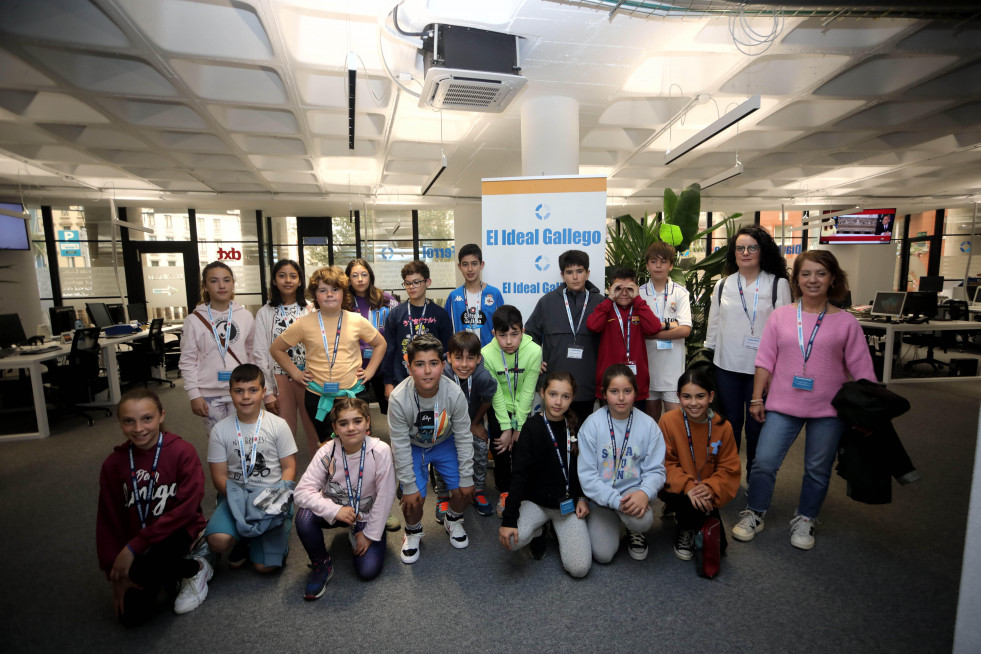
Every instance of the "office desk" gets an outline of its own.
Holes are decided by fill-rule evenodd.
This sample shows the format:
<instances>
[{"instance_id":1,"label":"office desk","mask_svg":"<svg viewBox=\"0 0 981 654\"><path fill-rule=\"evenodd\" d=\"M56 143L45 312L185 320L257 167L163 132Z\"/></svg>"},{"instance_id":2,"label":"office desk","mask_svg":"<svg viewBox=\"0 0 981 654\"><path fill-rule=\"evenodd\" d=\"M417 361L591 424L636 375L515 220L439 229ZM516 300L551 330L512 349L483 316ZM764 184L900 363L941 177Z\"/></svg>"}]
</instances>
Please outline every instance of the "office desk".
<instances>
[{"instance_id":1,"label":"office desk","mask_svg":"<svg viewBox=\"0 0 981 654\"><path fill-rule=\"evenodd\" d=\"M961 320L957 321L949 321L933 320L927 323L915 324L894 322L890 323L867 320L858 320L864 333L875 332L882 332L885 336L885 351L882 383L887 384L939 382L978 380L980 377L937 377L892 379L893 355L896 334L909 333L924 333L944 331L981 331L981 322Z\"/></svg>"},{"instance_id":2,"label":"office desk","mask_svg":"<svg viewBox=\"0 0 981 654\"><path fill-rule=\"evenodd\" d=\"M0 359L0 369L25 369L29 372L34 402L38 431L0 435L0 441L36 439L49 437L50 433L42 376L42 364L70 354L71 344L61 344L59 350L34 355L28 348L20 354ZM139 332L119 337L108 337L100 336L99 343L101 350L103 363L107 369L108 399L84 405L99 408L115 407L121 396L119 372L116 363L116 346L146 337L148 333L147 329ZM180 326L164 328L165 333L178 330Z\"/></svg>"}]
</instances>

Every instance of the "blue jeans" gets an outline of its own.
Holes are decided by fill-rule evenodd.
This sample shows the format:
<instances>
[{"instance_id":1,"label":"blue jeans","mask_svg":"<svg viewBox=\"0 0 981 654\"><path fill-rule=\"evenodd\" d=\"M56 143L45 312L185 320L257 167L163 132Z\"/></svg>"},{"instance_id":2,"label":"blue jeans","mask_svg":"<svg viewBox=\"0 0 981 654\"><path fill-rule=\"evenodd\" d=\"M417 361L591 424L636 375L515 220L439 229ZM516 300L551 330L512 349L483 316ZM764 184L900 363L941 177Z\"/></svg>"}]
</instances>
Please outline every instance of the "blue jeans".
<instances>
[{"instance_id":1,"label":"blue jeans","mask_svg":"<svg viewBox=\"0 0 981 654\"><path fill-rule=\"evenodd\" d=\"M845 427L844 423L836 417L815 418L801 418L768 410L757 448L755 463L749 483L749 493L748 508L758 512L765 512L770 506L777 472L791 446L803 427L807 427L804 460L805 468L797 511L800 515L813 519L817 517L827 492L839 442Z\"/></svg>"},{"instance_id":2,"label":"blue jeans","mask_svg":"<svg viewBox=\"0 0 981 654\"><path fill-rule=\"evenodd\" d=\"M748 411L753 391L754 375L729 371L716 367L715 374L718 391L719 408L732 427L737 450L741 450L741 437L744 425L746 436L746 456L745 479L749 482L754 464L758 442L763 425L752 417Z\"/></svg>"}]
</instances>

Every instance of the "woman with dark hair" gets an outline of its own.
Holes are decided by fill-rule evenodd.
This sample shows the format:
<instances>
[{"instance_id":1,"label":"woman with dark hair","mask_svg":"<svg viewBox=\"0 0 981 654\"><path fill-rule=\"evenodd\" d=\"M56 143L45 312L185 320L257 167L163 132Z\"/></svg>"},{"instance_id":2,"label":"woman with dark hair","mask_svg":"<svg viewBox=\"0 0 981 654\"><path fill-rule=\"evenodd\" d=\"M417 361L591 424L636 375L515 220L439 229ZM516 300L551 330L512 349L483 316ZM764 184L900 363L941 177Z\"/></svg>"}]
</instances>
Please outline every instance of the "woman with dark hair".
<instances>
[{"instance_id":1,"label":"woman with dark hair","mask_svg":"<svg viewBox=\"0 0 981 654\"><path fill-rule=\"evenodd\" d=\"M712 293L705 347L713 349L720 408L730 422L737 447L741 446L741 435L745 424L746 438L746 478L749 479L761 426L757 421L747 419L753 388L756 355L766 322L774 309L791 303L786 261L772 237L761 227L753 225L740 228L729 240L726 262L726 276L717 283Z\"/></svg>"},{"instance_id":2,"label":"woman with dark hair","mask_svg":"<svg viewBox=\"0 0 981 654\"><path fill-rule=\"evenodd\" d=\"M350 292L345 295L345 310L357 312L372 323L372 326L384 336L385 320L392 308L397 307L399 303L393 296L375 286L375 275L369 263L365 259L355 258L347 264L345 272L350 281ZM383 375L376 375L369 383L378 402L380 411L383 415L387 414L388 401L385 396ZM363 367L367 367L373 351L372 347L362 340L360 346L362 354Z\"/></svg>"},{"instance_id":3,"label":"woman with dark hair","mask_svg":"<svg viewBox=\"0 0 981 654\"><path fill-rule=\"evenodd\" d=\"M281 258L273 267L268 303L258 310L255 317L256 329L253 347L253 360L263 371L267 387L267 396L271 394L274 400L267 404L267 409L285 419L295 439L298 411L303 425L311 455L317 451L318 447L315 427L304 405L304 390L298 379L296 383L272 358L269 351L272 342L292 324L311 311L304 295L304 277L299 262ZM305 365L305 348L301 342L286 351L294 363L301 371Z\"/></svg>"},{"instance_id":4,"label":"woman with dark hair","mask_svg":"<svg viewBox=\"0 0 981 654\"><path fill-rule=\"evenodd\" d=\"M796 257L791 282L796 303L776 310L766 325L756 361L755 381L750 410L754 419L763 424L748 492L748 504L731 533L739 541L749 541L763 529L763 517L771 502L777 471L802 428L806 426L806 444L804 452L804 471L798 505L791 523L791 544L800 549L811 549L814 545L813 527L827 492L839 441L845 427L830 402L848 378L875 380L873 365L862 329L852 315L829 303L833 300L841 300L848 291L847 277L832 253L825 250L810 250Z\"/></svg>"}]
</instances>

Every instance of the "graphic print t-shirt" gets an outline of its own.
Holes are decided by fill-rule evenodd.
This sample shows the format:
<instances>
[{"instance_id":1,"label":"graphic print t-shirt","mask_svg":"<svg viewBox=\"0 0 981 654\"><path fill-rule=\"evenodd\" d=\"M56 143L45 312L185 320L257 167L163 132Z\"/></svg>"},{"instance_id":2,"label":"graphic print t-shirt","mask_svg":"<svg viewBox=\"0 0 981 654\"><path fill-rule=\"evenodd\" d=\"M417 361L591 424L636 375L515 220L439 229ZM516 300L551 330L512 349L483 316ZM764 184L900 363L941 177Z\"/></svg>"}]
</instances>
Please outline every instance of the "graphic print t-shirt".
<instances>
[{"instance_id":1,"label":"graphic print t-shirt","mask_svg":"<svg viewBox=\"0 0 981 654\"><path fill-rule=\"evenodd\" d=\"M255 464L247 483L262 486L271 486L282 478L281 459L297 452L298 449L287 423L281 418L264 410L257 439ZM251 424L240 423L245 453L241 454L236 429L235 414L217 422L209 438L208 463L226 462L228 469L228 479L242 484L243 472L242 459L250 460L255 429L255 423Z\"/></svg>"}]
</instances>

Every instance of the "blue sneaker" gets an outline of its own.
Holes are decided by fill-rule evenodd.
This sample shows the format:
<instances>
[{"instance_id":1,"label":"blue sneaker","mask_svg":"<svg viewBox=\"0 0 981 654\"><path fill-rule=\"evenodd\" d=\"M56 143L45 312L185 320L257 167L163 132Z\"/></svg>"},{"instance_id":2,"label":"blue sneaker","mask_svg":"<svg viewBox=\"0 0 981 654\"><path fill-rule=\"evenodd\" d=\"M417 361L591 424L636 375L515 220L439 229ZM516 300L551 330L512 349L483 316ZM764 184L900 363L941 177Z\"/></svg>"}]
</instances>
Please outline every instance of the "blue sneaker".
<instances>
[{"instance_id":1,"label":"blue sneaker","mask_svg":"<svg viewBox=\"0 0 981 654\"><path fill-rule=\"evenodd\" d=\"M304 594L305 601L312 601L320 598L325 593L327 584L333 575L333 570L332 561L329 553L325 562L317 563L312 563L307 566L312 569L305 587Z\"/></svg>"},{"instance_id":2,"label":"blue sneaker","mask_svg":"<svg viewBox=\"0 0 981 654\"><path fill-rule=\"evenodd\" d=\"M494 512L494 507L487 498L483 490L477 490L474 495L473 503L478 513L483 516L491 516Z\"/></svg>"},{"instance_id":3,"label":"blue sneaker","mask_svg":"<svg viewBox=\"0 0 981 654\"><path fill-rule=\"evenodd\" d=\"M441 500L437 502L435 512L435 518L436 522L440 524L444 524L444 520L447 512L449 508L449 500Z\"/></svg>"}]
</instances>

